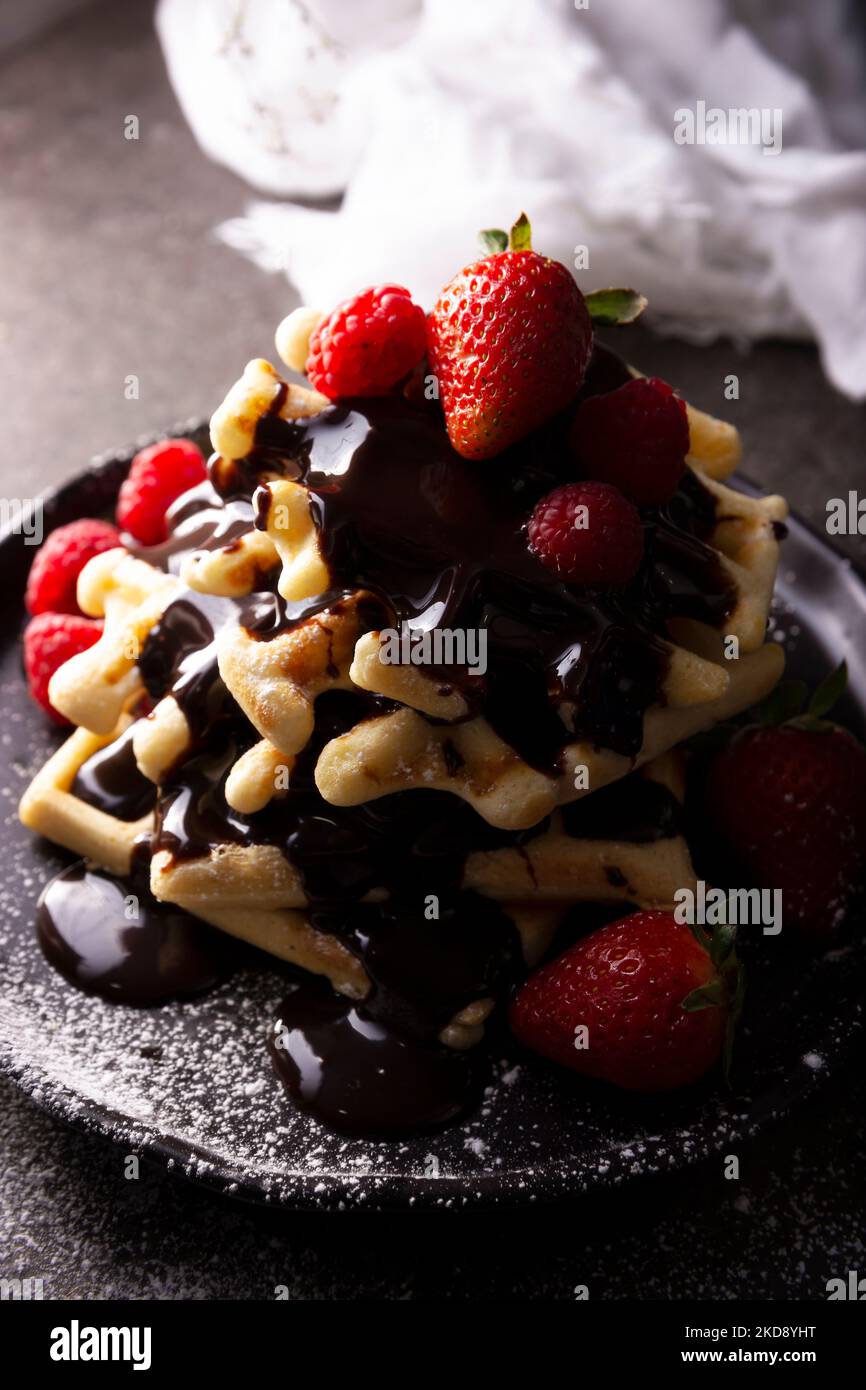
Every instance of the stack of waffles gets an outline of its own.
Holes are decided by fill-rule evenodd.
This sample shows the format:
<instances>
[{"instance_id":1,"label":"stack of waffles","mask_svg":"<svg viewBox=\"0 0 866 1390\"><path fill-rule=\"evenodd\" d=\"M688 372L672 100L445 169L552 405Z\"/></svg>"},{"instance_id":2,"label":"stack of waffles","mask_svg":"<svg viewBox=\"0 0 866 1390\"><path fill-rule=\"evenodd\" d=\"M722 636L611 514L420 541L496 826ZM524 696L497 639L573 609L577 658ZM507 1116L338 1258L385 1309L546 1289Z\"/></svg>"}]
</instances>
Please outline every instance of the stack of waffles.
<instances>
[{"instance_id":1,"label":"stack of waffles","mask_svg":"<svg viewBox=\"0 0 866 1390\"><path fill-rule=\"evenodd\" d=\"M780 677L782 650L765 640L784 501L745 495L725 485L741 454L736 430L689 407L689 465L671 501L645 512L646 554L636 580L619 591L585 592L564 584L529 552L522 525L536 500L561 480L556 422L535 432L484 469L452 450L439 407L411 393L334 402L251 361L212 419L209 479L173 504L164 545L119 547L92 558L78 578L79 606L105 623L100 641L58 669L50 686L51 703L77 727L28 787L20 810L25 824L122 881L145 859L153 896L294 966L296 1011L392 1039L408 1055L464 1052L478 1043L498 998L545 953L565 912L582 903L668 907L695 879L681 813L684 741L762 699ZM584 391L630 379L630 370L598 345ZM482 633L485 661L454 660L453 641Z\"/></svg>"}]
</instances>

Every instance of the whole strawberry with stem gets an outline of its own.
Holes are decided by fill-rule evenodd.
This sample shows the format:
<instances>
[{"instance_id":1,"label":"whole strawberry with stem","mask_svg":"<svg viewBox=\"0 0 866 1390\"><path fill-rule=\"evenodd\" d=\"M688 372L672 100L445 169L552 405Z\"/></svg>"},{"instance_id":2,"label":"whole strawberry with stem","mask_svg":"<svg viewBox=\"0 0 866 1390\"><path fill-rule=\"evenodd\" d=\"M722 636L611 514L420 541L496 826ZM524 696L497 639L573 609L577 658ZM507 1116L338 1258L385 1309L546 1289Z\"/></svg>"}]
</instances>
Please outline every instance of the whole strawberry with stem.
<instances>
[{"instance_id":1,"label":"whole strawberry with stem","mask_svg":"<svg viewBox=\"0 0 866 1390\"><path fill-rule=\"evenodd\" d=\"M592 347L592 321L583 296L566 266L532 250L530 224L523 213L512 229L508 242L501 231L481 234L492 253L467 265L442 291L427 321L427 345L431 369L437 378L449 436L454 449L465 458L481 460L495 456L570 403L581 386Z\"/></svg>"},{"instance_id":2,"label":"whole strawberry with stem","mask_svg":"<svg viewBox=\"0 0 866 1390\"><path fill-rule=\"evenodd\" d=\"M709 765L705 786L706 816L737 871L759 887L782 890L782 923L810 936L826 936L840 922L866 868L866 751L850 732L824 718L845 689L847 670L844 662L817 689L803 713L807 690L801 682L783 683L765 701L759 712L762 723L739 730Z\"/></svg>"},{"instance_id":3,"label":"whole strawberry with stem","mask_svg":"<svg viewBox=\"0 0 866 1390\"><path fill-rule=\"evenodd\" d=\"M680 923L667 911L640 911L599 928L528 978L512 1000L509 1016L512 1029L523 1044L565 1067L629 1090L648 1092L668 1090L696 1082L722 1057L728 1072L733 1035L743 1004L743 974L734 950L734 929L718 926L710 939L699 929Z\"/></svg>"}]
</instances>

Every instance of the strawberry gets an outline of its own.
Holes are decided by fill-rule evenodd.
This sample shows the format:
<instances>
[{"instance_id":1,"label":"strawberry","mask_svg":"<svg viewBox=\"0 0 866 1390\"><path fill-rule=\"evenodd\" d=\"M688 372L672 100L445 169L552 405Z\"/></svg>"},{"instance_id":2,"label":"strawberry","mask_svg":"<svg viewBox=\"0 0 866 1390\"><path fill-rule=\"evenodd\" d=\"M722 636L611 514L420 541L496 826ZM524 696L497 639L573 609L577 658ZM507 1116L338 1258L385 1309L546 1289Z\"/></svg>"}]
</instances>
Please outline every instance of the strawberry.
<instances>
[{"instance_id":1,"label":"strawberry","mask_svg":"<svg viewBox=\"0 0 866 1390\"><path fill-rule=\"evenodd\" d=\"M581 386L592 346L592 323L583 297L566 266L531 250L529 222L523 214L512 229L508 250L503 232L485 233L487 246L502 248L466 266L443 290L427 321L428 356L436 377L451 444L464 457L478 460L493 457L570 403Z\"/></svg>"},{"instance_id":2,"label":"strawberry","mask_svg":"<svg viewBox=\"0 0 866 1390\"><path fill-rule=\"evenodd\" d=\"M840 922L866 865L866 751L849 732L823 718L845 687L845 662L816 690L805 715L800 713L806 692L802 684L790 683L777 688L761 708L762 724L741 729L709 765L705 787L707 818L737 866L756 886L781 889L783 922L810 936L825 936Z\"/></svg>"},{"instance_id":3,"label":"strawberry","mask_svg":"<svg viewBox=\"0 0 866 1390\"><path fill-rule=\"evenodd\" d=\"M668 1090L697 1081L725 1053L729 1063L733 1027L742 1007L742 975L733 951L734 932L729 928L717 928L711 941L663 911L640 911L601 927L529 977L513 999L509 1014L512 1030L525 1045L563 1066L629 1090L648 1092Z\"/></svg>"}]
</instances>

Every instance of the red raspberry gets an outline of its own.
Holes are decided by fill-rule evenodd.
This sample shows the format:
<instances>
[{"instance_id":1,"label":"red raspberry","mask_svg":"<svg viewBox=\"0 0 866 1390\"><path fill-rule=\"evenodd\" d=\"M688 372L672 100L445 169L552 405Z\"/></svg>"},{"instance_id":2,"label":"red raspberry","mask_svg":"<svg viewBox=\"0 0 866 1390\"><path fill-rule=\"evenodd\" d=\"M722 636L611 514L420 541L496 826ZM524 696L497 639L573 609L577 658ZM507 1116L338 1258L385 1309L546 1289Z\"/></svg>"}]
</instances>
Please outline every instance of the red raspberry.
<instances>
[{"instance_id":1,"label":"red raspberry","mask_svg":"<svg viewBox=\"0 0 866 1390\"><path fill-rule=\"evenodd\" d=\"M129 474L120 489L116 514L117 523L143 545L155 545L165 540L167 535L165 515L172 503L185 492L203 482L206 477L205 461L199 449L187 439L166 439L139 452L133 459Z\"/></svg>"},{"instance_id":2,"label":"red raspberry","mask_svg":"<svg viewBox=\"0 0 866 1390\"><path fill-rule=\"evenodd\" d=\"M48 686L53 673L72 657L92 646L102 634L103 622L82 617L48 612L43 612L31 619L24 633L24 662L31 696L50 716L58 724L65 725L69 722L53 708L48 697Z\"/></svg>"},{"instance_id":3,"label":"red raspberry","mask_svg":"<svg viewBox=\"0 0 866 1390\"><path fill-rule=\"evenodd\" d=\"M25 598L26 607L32 615L47 612L78 614L80 610L76 598L76 587L78 576L84 566L93 556L121 544L119 532L109 523L97 520L83 519L60 527L50 534L36 555L29 573Z\"/></svg>"},{"instance_id":4,"label":"red raspberry","mask_svg":"<svg viewBox=\"0 0 866 1390\"><path fill-rule=\"evenodd\" d=\"M616 488L603 483L590 481L565 484L555 489L538 502L527 525L530 548L545 565L565 581L599 586L625 584L635 575L643 554L644 542L641 521L635 508Z\"/></svg>"},{"instance_id":5,"label":"red raspberry","mask_svg":"<svg viewBox=\"0 0 866 1390\"><path fill-rule=\"evenodd\" d=\"M400 286L391 284L369 289L339 305L313 333L306 365L306 373L312 385L330 399L355 396L364 397L385 395L415 367L425 353L425 316L423 310L412 302L409 291Z\"/></svg>"},{"instance_id":6,"label":"red raspberry","mask_svg":"<svg viewBox=\"0 0 866 1390\"><path fill-rule=\"evenodd\" d=\"M639 506L660 505L673 495L685 468L685 459L689 449L689 431L685 403L673 393L672 386L657 378L631 380L614 391L588 398L580 407L572 425L570 441L584 473L595 479L613 484Z\"/></svg>"}]
</instances>

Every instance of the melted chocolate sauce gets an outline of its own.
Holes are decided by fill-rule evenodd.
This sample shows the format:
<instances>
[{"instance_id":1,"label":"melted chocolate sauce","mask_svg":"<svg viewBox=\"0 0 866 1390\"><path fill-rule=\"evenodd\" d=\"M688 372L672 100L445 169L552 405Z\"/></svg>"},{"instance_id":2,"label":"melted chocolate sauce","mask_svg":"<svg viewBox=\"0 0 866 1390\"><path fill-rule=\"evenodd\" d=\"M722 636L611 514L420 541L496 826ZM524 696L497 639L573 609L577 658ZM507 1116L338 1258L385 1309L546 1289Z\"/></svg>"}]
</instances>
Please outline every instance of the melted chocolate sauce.
<instances>
[{"instance_id":1,"label":"melted chocolate sauce","mask_svg":"<svg viewBox=\"0 0 866 1390\"><path fill-rule=\"evenodd\" d=\"M472 893L455 896L436 920L428 920L419 894L413 902L356 905L348 918L316 911L311 922L319 930L332 931L359 957L373 985L362 1005L339 997L316 981L305 980L291 990L281 1005L271 1041L271 1054L278 1072L296 1103L333 1127L351 1132L393 1135L437 1127L457 1117L476 1100L487 1071L483 1056L443 1046L437 1039L442 1028L466 1005L481 998L498 998L522 974L519 935L499 906Z\"/></svg>"},{"instance_id":2,"label":"melted chocolate sauce","mask_svg":"<svg viewBox=\"0 0 866 1390\"><path fill-rule=\"evenodd\" d=\"M314 912L310 921L319 930L332 932L359 958L372 982L372 988L363 1005L363 1012L398 1031L402 1037L430 1041L467 1005L480 998L499 997L521 976L522 955L518 933L498 904L471 892L457 893L435 907L436 915L428 919L426 913L434 911L426 889L383 904L358 904L348 918L345 914Z\"/></svg>"},{"instance_id":3,"label":"melted chocolate sauce","mask_svg":"<svg viewBox=\"0 0 866 1390\"><path fill-rule=\"evenodd\" d=\"M132 743L135 726L131 725L129 729L112 743L91 756L80 768L71 787L72 796L125 822L135 821L153 809L156 801L156 788L139 770L135 760Z\"/></svg>"},{"instance_id":4,"label":"melted chocolate sauce","mask_svg":"<svg viewBox=\"0 0 866 1390\"><path fill-rule=\"evenodd\" d=\"M132 553L158 568L177 574L186 555L198 550L211 551L234 543L250 530L253 520L252 506L248 498L240 496L227 500L217 493L210 482L205 482L181 496L167 512L167 523L170 533L166 542L153 546L145 546L132 541L129 547Z\"/></svg>"},{"instance_id":5,"label":"melted chocolate sauce","mask_svg":"<svg viewBox=\"0 0 866 1390\"><path fill-rule=\"evenodd\" d=\"M232 600L187 591L186 595L173 601L148 635L138 662L145 688L155 701L170 691L181 708L194 735L206 733L214 737L236 707L218 673L215 639L223 625L238 618L238 605Z\"/></svg>"},{"instance_id":6,"label":"melted chocolate sauce","mask_svg":"<svg viewBox=\"0 0 866 1390\"><path fill-rule=\"evenodd\" d=\"M294 987L281 1004L269 1045L275 1068L296 1105L333 1129L356 1134L391 1137L438 1128L456 1119L478 1101L486 1072L484 1061L475 1051L458 1051L438 1044L422 1048L379 1021L368 1017L359 1007L310 977Z\"/></svg>"},{"instance_id":7,"label":"melted chocolate sauce","mask_svg":"<svg viewBox=\"0 0 866 1390\"><path fill-rule=\"evenodd\" d=\"M493 848L541 833L546 823L516 834L491 828L469 805L444 792L420 789L392 794L354 807L334 807L321 798L314 781L315 766L324 743L391 706L386 702L360 692L330 691L317 699L314 735L293 765L288 792L248 818L233 811L225 801L224 784L233 764L254 737L243 723L216 739L164 781L159 800L156 847L169 850L176 858L196 858L208 853L212 843L275 844L301 873L308 899L318 908L346 907L376 888L401 897L421 881L428 892L454 893L459 887L466 854L473 848Z\"/></svg>"},{"instance_id":8,"label":"melted chocolate sauce","mask_svg":"<svg viewBox=\"0 0 866 1390\"><path fill-rule=\"evenodd\" d=\"M669 789L639 774L633 774L561 808L562 824L567 834L576 838L628 842L640 844L651 843L683 833L682 807Z\"/></svg>"},{"instance_id":9,"label":"melted chocolate sauce","mask_svg":"<svg viewBox=\"0 0 866 1390\"><path fill-rule=\"evenodd\" d=\"M146 871L150 853L145 846L138 868L127 881L88 868L81 860L54 878L41 894L37 915L37 934L44 953L53 966L79 988L115 1001L138 1006L152 1006L201 994L227 978L231 971L231 942L226 937L177 908L158 903L149 892Z\"/></svg>"}]
</instances>

